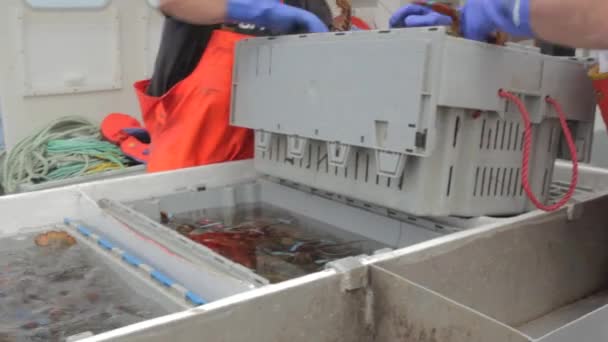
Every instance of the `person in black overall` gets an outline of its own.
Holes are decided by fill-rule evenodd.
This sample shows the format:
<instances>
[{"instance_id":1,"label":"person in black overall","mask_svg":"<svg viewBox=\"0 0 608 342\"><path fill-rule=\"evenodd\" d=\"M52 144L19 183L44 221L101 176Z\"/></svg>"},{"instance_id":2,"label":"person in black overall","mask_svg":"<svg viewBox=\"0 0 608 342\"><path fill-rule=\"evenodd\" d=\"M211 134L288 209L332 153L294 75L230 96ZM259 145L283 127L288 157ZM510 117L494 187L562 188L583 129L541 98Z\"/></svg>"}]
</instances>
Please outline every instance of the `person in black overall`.
<instances>
[{"instance_id":1,"label":"person in black overall","mask_svg":"<svg viewBox=\"0 0 608 342\"><path fill-rule=\"evenodd\" d=\"M147 93L152 96L161 96L191 73L198 64L204 52L213 31L221 28L222 25L200 25L190 24L166 15L159 52L157 57L154 71ZM304 9L316 15L329 28L332 24L332 14L328 5L325 0L284 0L285 4ZM228 26L236 32L256 36L262 36L270 34L265 30L248 24L233 24Z\"/></svg>"},{"instance_id":2,"label":"person in black overall","mask_svg":"<svg viewBox=\"0 0 608 342\"><path fill-rule=\"evenodd\" d=\"M151 140L147 172L155 172L253 158L253 133L249 130L232 126L229 122L229 110L234 49L239 40L252 36L308 32L325 32L332 21L331 11L325 0L285 0L285 4L272 0L229 0L226 17L231 18L242 18L248 22L231 19L228 23L212 25L196 25L177 18L167 13L159 51L152 78L135 83L135 89L139 99L143 119ZM200 3L187 1L182 2L195 5Z\"/></svg>"}]
</instances>

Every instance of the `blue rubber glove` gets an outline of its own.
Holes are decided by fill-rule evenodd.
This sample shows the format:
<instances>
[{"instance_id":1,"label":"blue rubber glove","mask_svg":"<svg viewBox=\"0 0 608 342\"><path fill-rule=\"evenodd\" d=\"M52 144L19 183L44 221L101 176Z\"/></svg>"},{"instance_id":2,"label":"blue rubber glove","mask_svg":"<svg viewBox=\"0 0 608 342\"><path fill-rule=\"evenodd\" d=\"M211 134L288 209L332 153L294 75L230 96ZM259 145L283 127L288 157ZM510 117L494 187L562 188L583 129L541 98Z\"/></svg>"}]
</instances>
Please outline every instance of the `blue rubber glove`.
<instances>
[{"instance_id":1,"label":"blue rubber glove","mask_svg":"<svg viewBox=\"0 0 608 342\"><path fill-rule=\"evenodd\" d=\"M151 140L149 133L146 129L140 128L126 128L122 130L125 134L126 134L134 137L143 143L149 144Z\"/></svg>"},{"instance_id":2,"label":"blue rubber glove","mask_svg":"<svg viewBox=\"0 0 608 342\"><path fill-rule=\"evenodd\" d=\"M491 34L497 30L505 32L512 36L521 37L532 37L534 36L530 23L529 0L468 0L462 10L461 25L462 29L462 33L465 38L481 41L486 40Z\"/></svg>"},{"instance_id":3,"label":"blue rubber glove","mask_svg":"<svg viewBox=\"0 0 608 342\"><path fill-rule=\"evenodd\" d=\"M529 0L468 0L461 10L461 33L466 38L485 42L496 30L502 31L517 37L533 37L533 32L530 23ZM389 23L391 27L447 26L452 24L451 18L437 13L425 6L411 4L403 7L393 14Z\"/></svg>"},{"instance_id":4,"label":"blue rubber glove","mask_svg":"<svg viewBox=\"0 0 608 342\"><path fill-rule=\"evenodd\" d=\"M448 26L452 24L452 20L449 16L442 15L425 6L414 4L410 4L402 7L393 14L390 19L389 24L391 28L410 27L444 26Z\"/></svg>"},{"instance_id":5,"label":"blue rubber glove","mask_svg":"<svg viewBox=\"0 0 608 342\"><path fill-rule=\"evenodd\" d=\"M283 34L298 32L308 32L312 33L319 32L327 32L328 28L317 16L305 10L283 4L276 0L229 0L227 8L227 20L233 22L241 22L255 25L260 27L264 27L274 33Z\"/></svg>"}]
</instances>

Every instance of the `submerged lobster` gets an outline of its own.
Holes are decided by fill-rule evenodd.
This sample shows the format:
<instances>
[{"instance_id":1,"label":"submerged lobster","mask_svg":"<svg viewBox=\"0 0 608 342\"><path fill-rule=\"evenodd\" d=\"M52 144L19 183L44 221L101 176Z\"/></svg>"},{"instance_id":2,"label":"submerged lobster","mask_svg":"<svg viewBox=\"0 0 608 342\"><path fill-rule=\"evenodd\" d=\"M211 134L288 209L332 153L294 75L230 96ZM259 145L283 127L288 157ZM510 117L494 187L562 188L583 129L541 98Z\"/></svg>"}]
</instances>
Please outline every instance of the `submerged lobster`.
<instances>
[{"instance_id":1,"label":"submerged lobster","mask_svg":"<svg viewBox=\"0 0 608 342\"><path fill-rule=\"evenodd\" d=\"M60 231L51 231L49 232L42 233L36 236L35 241L36 245L40 247L49 247L66 248L72 246L76 244L76 239L66 232Z\"/></svg>"}]
</instances>

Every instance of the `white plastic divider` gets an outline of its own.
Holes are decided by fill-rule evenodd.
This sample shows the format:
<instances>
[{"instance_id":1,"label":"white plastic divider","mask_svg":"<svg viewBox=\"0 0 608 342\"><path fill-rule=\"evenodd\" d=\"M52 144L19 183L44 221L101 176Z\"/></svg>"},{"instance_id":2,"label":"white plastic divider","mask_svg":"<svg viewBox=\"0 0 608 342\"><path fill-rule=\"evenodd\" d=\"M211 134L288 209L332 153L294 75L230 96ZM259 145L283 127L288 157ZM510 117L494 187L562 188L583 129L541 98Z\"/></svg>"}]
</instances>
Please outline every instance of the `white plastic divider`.
<instances>
[{"instance_id":1,"label":"white plastic divider","mask_svg":"<svg viewBox=\"0 0 608 342\"><path fill-rule=\"evenodd\" d=\"M193 306L198 306L206 304L205 300L192 291L187 289L160 271L145 263L136 256L125 251L118 247L114 242L94 233L84 224L75 222L67 217L64 221L68 229L72 231L76 236L78 234L93 243L88 245L96 249L102 249L108 257L118 260L119 264L127 264L133 268L122 268L123 271L136 275L141 276L149 282L153 279L161 289L169 295L180 298L175 301L184 306L184 302L190 303L186 307Z\"/></svg>"},{"instance_id":2,"label":"white plastic divider","mask_svg":"<svg viewBox=\"0 0 608 342\"><path fill-rule=\"evenodd\" d=\"M213 301L246 291L251 290L253 286L232 276L225 271L211 264L200 261L195 263L183 257L180 251L150 237L142 235L127 222L120 221L105 212L90 198L83 194L78 202L78 214L68 217L76 222L83 222L88 232L102 236L111 241L122 250L137 257L143 262L151 266L157 271L188 289L192 291L207 302Z\"/></svg>"},{"instance_id":3,"label":"white plastic divider","mask_svg":"<svg viewBox=\"0 0 608 342\"><path fill-rule=\"evenodd\" d=\"M210 249L193 242L191 240L134 210L115 201L107 200L102 200L98 203L105 211L124 224L126 224L139 234L160 243L167 248L174 251L182 257L195 265L201 264L202 267L212 266L241 281L251 288L267 285L269 282L264 278L257 275L247 268L224 257L214 252Z\"/></svg>"}]
</instances>

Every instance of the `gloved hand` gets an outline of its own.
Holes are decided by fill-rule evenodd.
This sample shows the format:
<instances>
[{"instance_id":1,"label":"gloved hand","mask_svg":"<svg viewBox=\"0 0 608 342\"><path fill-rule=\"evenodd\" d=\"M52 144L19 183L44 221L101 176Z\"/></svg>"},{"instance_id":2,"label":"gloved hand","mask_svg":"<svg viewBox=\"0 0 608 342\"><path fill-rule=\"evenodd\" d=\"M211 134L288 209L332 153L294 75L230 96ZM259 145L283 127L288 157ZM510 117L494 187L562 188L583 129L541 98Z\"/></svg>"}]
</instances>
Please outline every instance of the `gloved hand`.
<instances>
[{"instance_id":1,"label":"gloved hand","mask_svg":"<svg viewBox=\"0 0 608 342\"><path fill-rule=\"evenodd\" d=\"M390 28L409 27L445 26L448 26L452 24L452 20L450 17L440 14L425 6L416 4L410 4L402 7L395 12L391 17L389 22Z\"/></svg>"},{"instance_id":2,"label":"gloved hand","mask_svg":"<svg viewBox=\"0 0 608 342\"><path fill-rule=\"evenodd\" d=\"M529 0L468 0L463 8L461 12L461 20L462 34L466 38L482 41L487 39L492 33L498 30L508 33L510 35L518 37L532 37L534 36L530 23Z\"/></svg>"},{"instance_id":3,"label":"gloved hand","mask_svg":"<svg viewBox=\"0 0 608 342\"><path fill-rule=\"evenodd\" d=\"M282 34L298 32L308 32L312 33L319 32L327 32L328 28L317 16L305 10L283 4L276 0L229 0L227 8L227 20L234 22L240 22L252 24L269 29L271 32Z\"/></svg>"},{"instance_id":4,"label":"gloved hand","mask_svg":"<svg viewBox=\"0 0 608 342\"><path fill-rule=\"evenodd\" d=\"M460 24L463 37L484 42L497 30L502 31L517 37L532 37L533 33L530 23L529 0L467 0L465 5L461 10ZM452 23L451 18L437 13L424 6L413 4L400 8L391 18L390 23L391 27L403 27L449 25Z\"/></svg>"},{"instance_id":5,"label":"gloved hand","mask_svg":"<svg viewBox=\"0 0 608 342\"><path fill-rule=\"evenodd\" d=\"M125 128L121 131L128 135L134 137L143 143L148 144L150 143L151 139L149 132L145 129L141 128Z\"/></svg>"}]
</instances>

